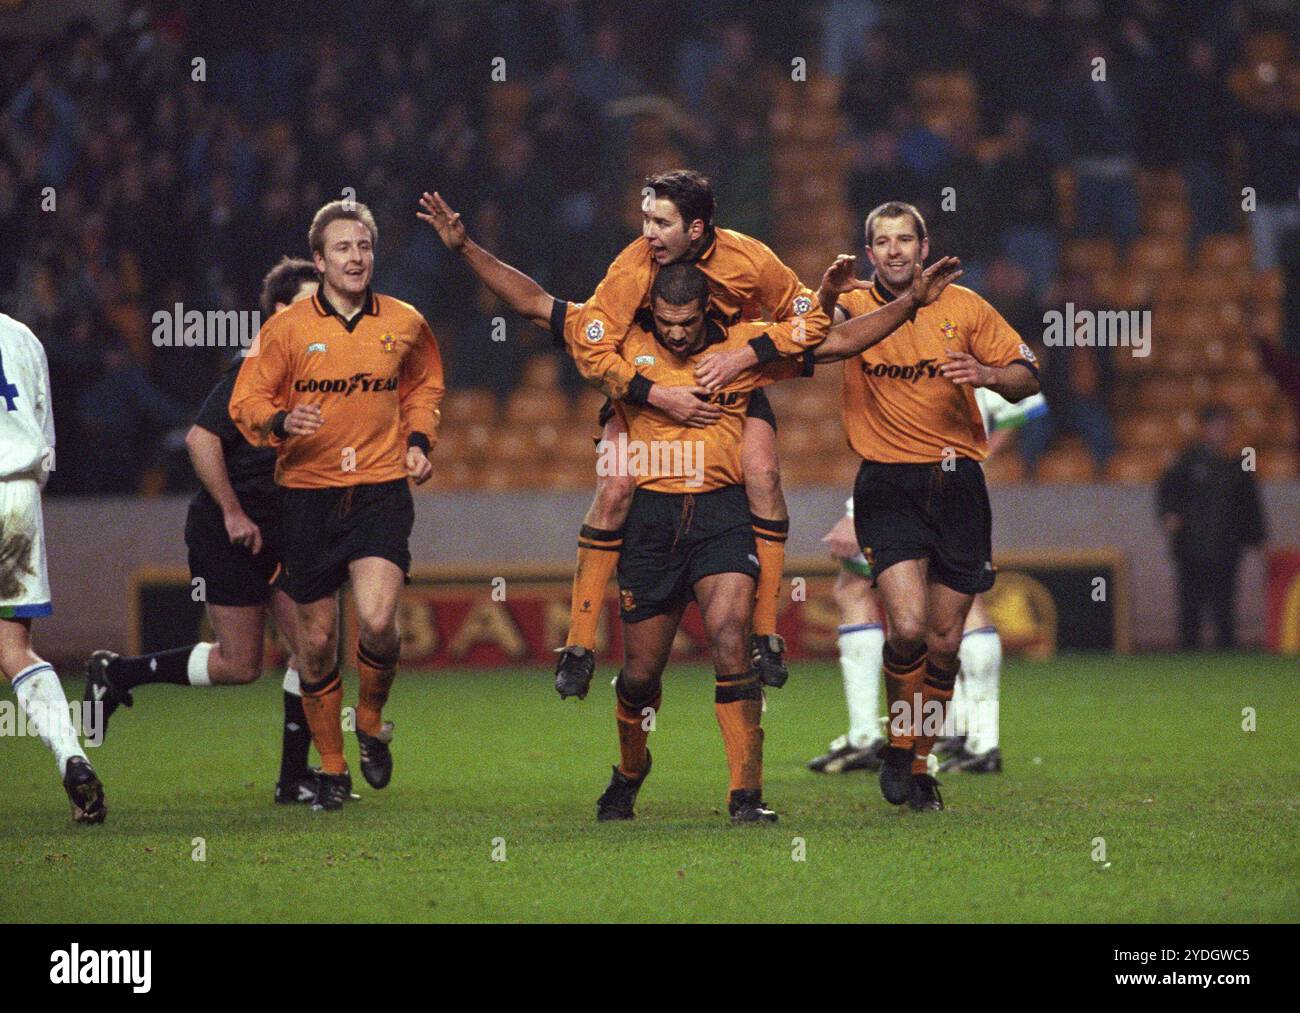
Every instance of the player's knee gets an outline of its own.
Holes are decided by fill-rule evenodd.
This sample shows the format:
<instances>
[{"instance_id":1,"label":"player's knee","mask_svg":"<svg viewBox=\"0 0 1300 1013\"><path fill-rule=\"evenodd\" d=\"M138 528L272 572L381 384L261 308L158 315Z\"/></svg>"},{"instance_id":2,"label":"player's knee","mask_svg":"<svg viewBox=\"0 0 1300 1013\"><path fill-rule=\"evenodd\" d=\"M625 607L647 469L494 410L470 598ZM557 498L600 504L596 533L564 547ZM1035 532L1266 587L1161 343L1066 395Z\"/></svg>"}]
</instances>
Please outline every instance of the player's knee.
<instances>
[{"instance_id":1,"label":"player's knee","mask_svg":"<svg viewBox=\"0 0 1300 1013\"><path fill-rule=\"evenodd\" d=\"M332 663L335 652L335 636L330 629L313 630L305 629L299 631L296 647L303 665L310 668L317 669Z\"/></svg>"},{"instance_id":2,"label":"player's knee","mask_svg":"<svg viewBox=\"0 0 1300 1013\"><path fill-rule=\"evenodd\" d=\"M763 509L763 516L770 516L783 501L779 468L775 459L770 459L746 468L745 475L745 485L751 508Z\"/></svg>"},{"instance_id":3,"label":"player's knee","mask_svg":"<svg viewBox=\"0 0 1300 1013\"><path fill-rule=\"evenodd\" d=\"M914 653L927 643L927 638L924 618L918 614L903 614L890 623L889 641L899 652Z\"/></svg>"},{"instance_id":4,"label":"player's knee","mask_svg":"<svg viewBox=\"0 0 1300 1013\"><path fill-rule=\"evenodd\" d=\"M711 641L714 654L721 656L745 656L747 652L747 640L748 624L739 616L727 616L715 625L711 633Z\"/></svg>"},{"instance_id":5,"label":"player's knee","mask_svg":"<svg viewBox=\"0 0 1300 1013\"><path fill-rule=\"evenodd\" d=\"M390 653L398 638L395 613L390 610L376 610L363 615L358 612L358 631L360 639L376 650L385 649L382 653Z\"/></svg>"},{"instance_id":6,"label":"player's knee","mask_svg":"<svg viewBox=\"0 0 1300 1013\"><path fill-rule=\"evenodd\" d=\"M866 579L853 574L841 573L834 586L832 595L841 614L859 612L865 606L868 596L868 583Z\"/></svg>"}]
</instances>

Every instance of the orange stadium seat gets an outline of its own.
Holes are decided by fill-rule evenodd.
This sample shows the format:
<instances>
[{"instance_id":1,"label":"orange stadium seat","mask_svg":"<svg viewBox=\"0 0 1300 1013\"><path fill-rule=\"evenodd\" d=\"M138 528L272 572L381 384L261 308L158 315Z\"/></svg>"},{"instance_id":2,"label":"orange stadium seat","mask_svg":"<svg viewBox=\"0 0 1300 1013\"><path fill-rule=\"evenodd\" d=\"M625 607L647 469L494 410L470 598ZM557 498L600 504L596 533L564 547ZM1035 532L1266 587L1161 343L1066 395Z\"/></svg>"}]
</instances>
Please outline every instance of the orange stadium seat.
<instances>
[{"instance_id":1,"label":"orange stadium seat","mask_svg":"<svg viewBox=\"0 0 1300 1013\"><path fill-rule=\"evenodd\" d=\"M1093 457L1086 449L1072 441L1066 441L1060 446L1050 451L1038 462L1037 477L1040 482L1049 483L1083 483L1092 481L1095 476L1096 467Z\"/></svg>"},{"instance_id":2,"label":"orange stadium seat","mask_svg":"<svg viewBox=\"0 0 1300 1013\"><path fill-rule=\"evenodd\" d=\"M1253 256L1252 245L1249 236L1236 234L1209 235L1202 239L1197 250L1197 266L1203 269L1229 271L1250 268Z\"/></svg>"},{"instance_id":3,"label":"orange stadium seat","mask_svg":"<svg viewBox=\"0 0 1300 1013\"><path fill-rule=\"evenodd\" d=\"M1069 272L1091 273L1104 270L1114 270L1118 265L1119 259L1116 244L1108 238L1076 240L1066 245L1062 257L1063 264Z\"/></svg>"},{"instance_id":4,"label":"orange stadium seat","mask_svg":"<svg viewBox=\"0 0 1300 1013\"><path fill-rule=\"evenodd\" d=\"M1144 236L1134 241L1129 251L1127 260L1129 268L1136 271L1157 275L1166 275L1183 269L1186 261L1186 245L1179 239L1157 236Z\"/></svg>"}]
</instances>

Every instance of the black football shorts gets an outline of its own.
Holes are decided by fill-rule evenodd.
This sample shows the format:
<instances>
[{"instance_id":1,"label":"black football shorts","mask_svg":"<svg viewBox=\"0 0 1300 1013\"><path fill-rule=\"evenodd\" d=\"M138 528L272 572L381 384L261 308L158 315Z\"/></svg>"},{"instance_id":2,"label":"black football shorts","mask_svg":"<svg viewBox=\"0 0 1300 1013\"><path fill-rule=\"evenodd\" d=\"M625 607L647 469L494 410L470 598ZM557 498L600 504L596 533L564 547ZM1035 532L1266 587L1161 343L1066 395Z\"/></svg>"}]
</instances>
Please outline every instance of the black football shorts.
<instances>
[{"instance_id":1,"label":"black football shorts","mask_svg":"<svg viewBox=\"0 0 1300 1013\"><path fill-rule=\"evenodd\" d=\"M742 485L733 485L698 494L663 493L637 489L624 528L624 540L618 563L621 619L632 623L669 613L693 600L696 581L714 574L736 572L758 578L759 566L746 492Z\"/></svg>"},{"instance_id":2,"label":"black football shorts","mask_svg":"<svg viewBox=\"0 0 1300 1013\"><path fill-rule=\"evenodd\" d=\"M191 503L186 517L185 534L191 579L202 579L205 603L221 606L247 607L265 604L279 578L281 563L281 536L278 506L273 504L268 510L254 511L245 503L244 508L259 527L262 537L262 550L254 555L247 547L230 543L219 506L205 498L196 497Z\"/></svg>"},{"instance_id":3,"label":"black football shorts","mask_svg":"<svg viewBox=\"0 0 1300 1013\"><path fill-rule=\"evenodd\" d=\"M857 540L875 578L895 563L912 559L929 559L928 572L934 580L964 594L977 594L993 587L995 572L991 560L991 509L981 464L969 458L953 458L953 470L945 470L941 464L905 463L895 464L863 461L854 485L854 520Z\"/></svg>"},{"instance_id":4,"label":"black football shorts","mask_svg":"<svg viewBox=\"0 0 1300 1013\"><path fill-rule=\"evenodd\" d=\"M388 559L409 574L410 562L409 541L414 519L414 503L407 478L384 483L330 488L283 488L281 497L284 575L281 587L297 602L304 605L333 595L348 579L348 566L353 560L370 557Z\"/></svg>"}]
</instances>

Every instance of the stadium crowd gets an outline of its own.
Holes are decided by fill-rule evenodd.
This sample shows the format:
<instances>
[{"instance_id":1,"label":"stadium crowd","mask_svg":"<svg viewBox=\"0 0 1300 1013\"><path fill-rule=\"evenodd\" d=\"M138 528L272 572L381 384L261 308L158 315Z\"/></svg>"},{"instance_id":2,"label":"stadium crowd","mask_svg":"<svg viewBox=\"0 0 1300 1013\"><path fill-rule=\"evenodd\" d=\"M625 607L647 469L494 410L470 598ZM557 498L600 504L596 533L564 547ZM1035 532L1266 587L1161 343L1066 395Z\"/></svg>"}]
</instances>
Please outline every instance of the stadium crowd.
<instances>
[{"instance_id":1,"label":"stadium crowd","mask_svg":"<svg viewBox=\"0 0 1300 1013\"><path fill-rule=\"evenodd\" d=\"M866 0L784 5L660 0L619 8L616 23L602 4L553 0L492 4L390 0L252 5L237 19L223 6L135 0L114 29L75 22L57 39L16 39L0 71L0 308L27 322L45 343L52 372L60 453L50 492L99 494L186 488L193 480L179 447L181 434L230 351L154 347L152 318L159 311L255 307L260 276L283 254L306 255L306 224L317 206L351 187L379 218L378 285L422 310L440 337L451 388L507 392L548 347L545 336L511 320L511 341L491 341L493 307L414 216L417 194L435 186L456 202L483 243L563 296L582 299L636 228L637 150L657 132L716 181L722 222L782 248L771 200L770 86L802 56L810 75L838 78L849 168L846 199L856 215L893 196L915 202L931 221L933 251L961 255L970 285L983 292L1027 338L1041 333L1042 306L1097 301L1060 263L1063 241L1098 235L1129 243L1140 231L1136 170L1161 167L1181 174L1193 215L1192 238L1250 227L1258 269L1276 266L1300 225L1300 112L1295 101L1300 16L1285 2L944 2L922 5ZM1019 441L1030 471L1060 428L1078 432L1101 465L1115 449L1108 357L1047 353L1044 385L1053 414ZM921 114L909 81L920 71L961 67L975 80L976 122L944 131ZM1263 25L1289 38L1289 50L1243 94L1227 85L1248 30ZM1075 181L1073 224L1063 226L1054 174L1068 166ZM827 264L861 225L854 221L826 243ZM1242 179L1255 186L1259 208L1249 217L1240 212ZM944 186L958 194L955 211L942 207ZM560 381L572 392L577 375L566 365Z\"/></svg>"}]
</instances>

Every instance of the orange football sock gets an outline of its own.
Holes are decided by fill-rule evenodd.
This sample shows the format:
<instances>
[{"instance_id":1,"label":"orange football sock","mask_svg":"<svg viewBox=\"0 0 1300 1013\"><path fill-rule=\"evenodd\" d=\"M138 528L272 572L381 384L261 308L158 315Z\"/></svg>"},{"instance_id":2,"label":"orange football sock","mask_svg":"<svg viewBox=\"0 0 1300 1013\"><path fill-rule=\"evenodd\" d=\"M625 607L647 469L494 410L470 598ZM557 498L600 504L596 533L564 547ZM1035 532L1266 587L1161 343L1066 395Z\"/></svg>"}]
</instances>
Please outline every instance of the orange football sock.
<instances>
[{"instance_id":1,"label":"orange football sock","mask_svg":"<svg viewBox=\"0 0 1300 1013\"><path fill-rule=\"evenodd\" d=\"M619 737L620 755L619 769L625 776L635 778L644 773L648 765L647 752L647 738L661 704L662 693L658 685L648 694L639 699L629 694L620 671L616 684L616 719ZM647 708L652 710L653 714L644 713Z\"/></svg>"},{"instance_id":2,"label":"orange football sock","mask_svg":"<svg viewBox=\"0 0 1300 1013\"><path fill-rule=\"evenodd\" d=\"M570 625L566 646L579 645L594 651L595 647L597 624L607 587L615 572L623 542L623 532L599 529L584 525L580 530L576 570L573 578Z\"/></svg>"},{"instance_id":3,"label":"orange football sock","mask_svg":"<svg viewBox=\"0 0 1300 1013\"><path fill-rule=\"evenodd\" d=\"M375 736L382 730L382 710L388 699L395 676L398 656L384 657L370 651L362 644L358 642L357 661L359 673L359 692L356 719L357 728L368 735Z\"/></svg>"},{"instance_id":4,"label":"orange football sock","mask_svg":"<svg viewBox=\"0 0 1300 1013\"><path fill-rule=\"evenodd\" d=\"M730 775L730 790L761 789L763 731L761 727L762 694L757 677L746 672L730 675L717 674L715 678L715 711L723 739Z\"/></svg>"},{"instance_id":5,"label":"orange football sock","mask_svg":"<svg viewBox=\"0 0 1300 1013\"><path fill-rule=\"evenodd\" d=\"M782 583L786 540L788 536L789 521L768 520L750 514L760 568L752 623L753 633L760 635L776 633L776 623Z\"/></svg>"},{"instance_id":6,"label":"orange football sock","mask_svg":"<svg viewBox=\"0 0 1300 1013\"><path fill-rule=\"evenodd\" d=\"M920 733L916 737L914 758L912 768L914 774L924 774L927 768L926 760L933 748L937 735L946 720L948 706L953 696L955 683L961 665L956 665L949 671L940 670L932 661L927 661L921 690L923 705L923 718ZM925 714L933 709L931 701L939 701L940 709L938 715L926 718Z\"/></svg>"},{"instance_id":7,"label":"orange football sock","mask_svg":"<svg viewBox=\"0 0 1300 1013\"><path fill-rule=\"evenodd\" d=\"M337 665L331 672L318 682L310 683L304 679L300 682L303 706L316 748L321 758L321 768L324 773L339 774L346 772L347 766L343 753L342 712L342 683Z\"/></svg>"},{"instance_id":8,"label":"orange football sock","mask_svg":"<svg viewBox=\"0 0 1300 1013\"><path fill-rule=\"evenodd\" d=\"M883 668L886 678L887 701L889 709L888 724L890 745L898 748L909 749L914 747L919 729L923 701L921 692L927 654L924 644L914 656L907 656L896 653L887 639L883 652ZM905 704L901 709L894 705Z\"/></svg>"}]
</instances>

